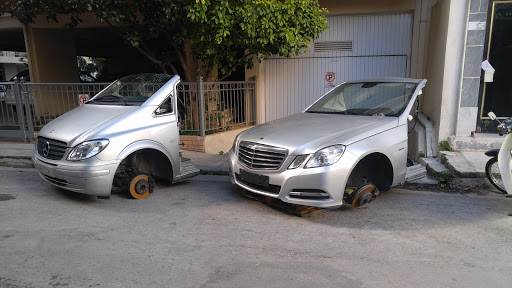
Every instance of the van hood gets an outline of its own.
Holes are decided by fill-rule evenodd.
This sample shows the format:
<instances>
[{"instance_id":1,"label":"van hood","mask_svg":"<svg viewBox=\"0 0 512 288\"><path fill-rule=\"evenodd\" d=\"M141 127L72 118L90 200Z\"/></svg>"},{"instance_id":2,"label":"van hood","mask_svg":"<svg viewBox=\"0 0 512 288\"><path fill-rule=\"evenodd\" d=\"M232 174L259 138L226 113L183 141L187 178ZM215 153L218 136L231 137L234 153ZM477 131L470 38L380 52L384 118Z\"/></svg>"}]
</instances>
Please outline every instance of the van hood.
<instances>
[{"instance_id":1,"label":"van hood","mask_svg":"<svg viewBox=\"0 0 512 288\"><path fill-rule=\"evenodd\" d=\"M60 116L43 127L39 134L39 136L66 142L68 147L73 147L80 142L85 141L87 136L98 130L126 114L139 108L139 106L96 105L92 104L87 104L78 107Z\"/></svg>"},{"instance_id":2,"label":"van hood","mask_svg":"<svg viewBox=\"0 0 512 288\"><path fill-rule=\"evenodd\" d=\"M353 143L398 126L398 117L328 114L306 113L299 113L263 124L242 132L239 136L239 141L246 141L264 144L288 149L290 155L310 154L315 152L319 149L332 145L338 144L349 145Z\"/></svg>"}]
</instances>

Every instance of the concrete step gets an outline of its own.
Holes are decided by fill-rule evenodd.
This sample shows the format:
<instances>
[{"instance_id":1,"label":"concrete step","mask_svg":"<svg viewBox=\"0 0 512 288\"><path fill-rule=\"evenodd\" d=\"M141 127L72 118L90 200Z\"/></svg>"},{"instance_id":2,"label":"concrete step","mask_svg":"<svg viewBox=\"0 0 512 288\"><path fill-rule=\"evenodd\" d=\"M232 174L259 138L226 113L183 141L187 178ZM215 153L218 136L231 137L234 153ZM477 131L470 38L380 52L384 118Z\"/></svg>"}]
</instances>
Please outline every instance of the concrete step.
<instances>
[{"instance_id":1,"label":"concrete step","mask_svg":"<svg viewBox=\"0 0 512 288\"><path fill-rule=\"evenodd\" d=\"M490 158L482 152L461 152L441 151L440 153L442 162L446 165L447 168L455 172L456 177L469 178L482 178L486 177L485 172L485 166L487 162Z\"/></svg>"},{"instance_id":2,"label":"concrete step","mask_svg":"<svg viewBox=\"0 0 512 288\"><path fill-rule=\"evenodd\" d=\"M420 164L418 164L413 166L407 167L406 176L406 181L408 182L420 179L427 176L427 171L425 167Z\"/></svg>"},{"instance_id":3,"label":"concrete step","mask_svg":"<svg viewBox=\"0 0 512 288\"><path fill-rule=\"evenodd\" d=\"M436 158L420 158L419 160L420 164L421 164L426 167L427 171L433 174L446 172L450 170L442 163L440 159Z\"/></svg>"}]
</instances>

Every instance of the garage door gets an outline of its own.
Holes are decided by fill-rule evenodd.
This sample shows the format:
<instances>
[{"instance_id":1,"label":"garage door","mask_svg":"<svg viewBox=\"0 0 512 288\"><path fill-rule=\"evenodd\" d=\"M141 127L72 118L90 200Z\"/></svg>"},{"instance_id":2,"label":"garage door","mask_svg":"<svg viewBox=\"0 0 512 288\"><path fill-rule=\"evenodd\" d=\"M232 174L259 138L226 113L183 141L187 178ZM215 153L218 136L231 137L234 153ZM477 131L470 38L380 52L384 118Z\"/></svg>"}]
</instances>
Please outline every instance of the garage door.
<instances>
[{"instance_id":1,"label":"garage door","mask_svg":"<svg viewBox=\"0 0 512 288\"><path fill-rule=\"evenodd\" d=\"M311 44L311 48L303 55L288 59L279 57L272 57L265 62L265 122L284 117L302 111L334 86L348 80L381 77L407 77L409 73L409 65L412 28L412 14L393 14L391 15L369 15L328 17L329 29Z\"/></svg>"}]
</instances>

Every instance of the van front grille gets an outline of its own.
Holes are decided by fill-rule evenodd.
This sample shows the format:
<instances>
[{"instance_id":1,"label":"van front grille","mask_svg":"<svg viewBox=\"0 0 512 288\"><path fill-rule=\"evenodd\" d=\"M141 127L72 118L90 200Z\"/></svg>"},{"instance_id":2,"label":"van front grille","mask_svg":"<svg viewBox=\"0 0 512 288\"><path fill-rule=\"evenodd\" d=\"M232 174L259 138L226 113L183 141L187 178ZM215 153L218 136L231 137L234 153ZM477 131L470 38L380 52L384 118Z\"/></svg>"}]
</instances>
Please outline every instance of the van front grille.
<instances>
[{"instance_id":1,"label":"van front grille","mask_svg":"<svg viewBox=\"0 0 512 288\"><path fill-rule=\"evenodd\" d=\"M249 168L254 169L276 170L280 168L282 164L288 153L288 150L283 148L260 144L246 141L242 141L239 146L238 157L239 162L243 165Z\"/></svg>"},{"instance_id":2,"label":"van front grille","mask_svg":"<svg viewBox=\"0 0 512 288\"><path fill-rule=\"evenodd\" d=\"M53 160L60 160L65 155L66 149L67 144L64 142L51 139L43 137L37 137L37 151L39 155L45 158Z\"/></svg>"}]
</instances>

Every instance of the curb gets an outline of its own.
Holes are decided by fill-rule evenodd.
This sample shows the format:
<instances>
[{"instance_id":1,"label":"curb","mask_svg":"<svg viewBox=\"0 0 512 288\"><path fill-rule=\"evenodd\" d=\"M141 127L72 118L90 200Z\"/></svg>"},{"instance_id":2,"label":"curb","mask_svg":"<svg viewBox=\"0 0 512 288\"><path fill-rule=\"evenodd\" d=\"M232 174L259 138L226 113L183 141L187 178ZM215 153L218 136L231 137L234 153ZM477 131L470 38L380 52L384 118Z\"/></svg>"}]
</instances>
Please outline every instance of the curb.
<instances>
[{"instance_id":1,"label":"curb","mask_svg":"<svg viewBox=\"0 0 512 288\"><path fill-rule=\"evenodd\" d=\"M9 156L0 156L0 167L19 168L35 168L31 157L21 156L7 157ZM229 176L228 170L216 169L200 169L200 175L217 176Z\"/></svg>"},{"instance_id":2,"label":"curb","mask_svg":"<svg viewBox=\"0 0 512 288\"><path fill-rule=\"evenodd\" d=\"M15 157L17 158L11 157L0 157L0 165L1 167L22 168L35 168L31 158L21 157Z\"/></svg>"}]
</instances>

